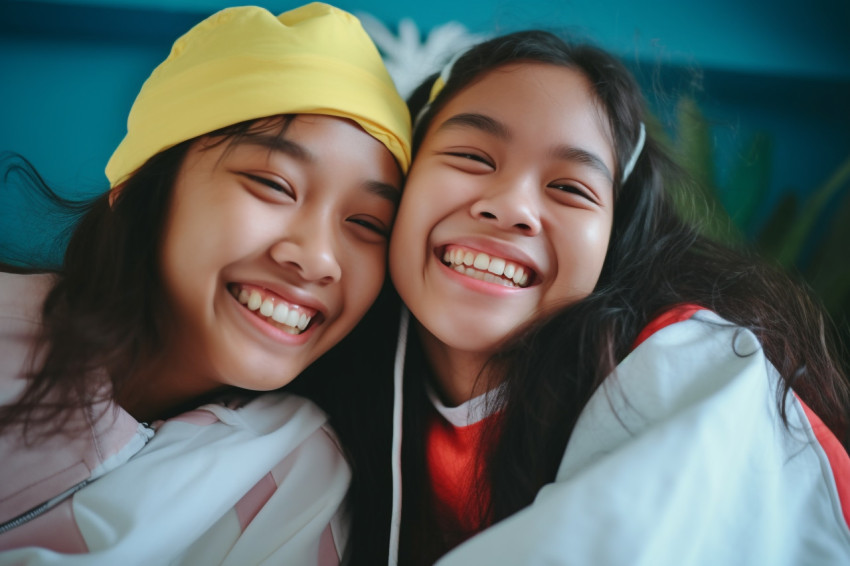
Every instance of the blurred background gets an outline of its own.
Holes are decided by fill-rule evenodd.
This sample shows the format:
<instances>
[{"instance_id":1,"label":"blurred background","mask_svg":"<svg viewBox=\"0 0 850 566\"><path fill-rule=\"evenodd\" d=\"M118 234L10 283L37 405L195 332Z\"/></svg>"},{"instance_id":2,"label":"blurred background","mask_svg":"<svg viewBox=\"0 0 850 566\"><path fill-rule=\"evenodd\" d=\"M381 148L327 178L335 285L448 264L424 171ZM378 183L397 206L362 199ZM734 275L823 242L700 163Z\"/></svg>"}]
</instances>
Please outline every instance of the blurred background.
<instances>
[{"instance_id":1,"label":"blurred background","mask_svg":"<svg viewBox=\"0 0 850 566\"><path fill-rule=\"evenodd\" d=\"M692 209L710 232L726 240L751 243L792 272L806 279L838 320L850 320L850 134L850 0L812 0L804 4L787 0L628 1L624 0L434 0L416 3L382 0L338 0L335 5L362 16L381 49L403 91L440 64L450 51L484 36L535 26L594 43L619 55L638 77L656 120L651 126L662 134L705 188L704 204ZM54 0L50 1L0 0L0 151L14 151L28 158L49 184L64 196L89 196L105 190L104 164L125 133L126 115L141 84L179 35L213 12L236 3L231 0ZM61 240L55 244L60 225L45 218L44 211L15 186L21 184L13 172L0 187L0 253L14 249L57 263L61 257ZM295 7L299 1L256 2L276 13ZM7 155L0 170L8 170Z\"/></svg>"}]
</instances>

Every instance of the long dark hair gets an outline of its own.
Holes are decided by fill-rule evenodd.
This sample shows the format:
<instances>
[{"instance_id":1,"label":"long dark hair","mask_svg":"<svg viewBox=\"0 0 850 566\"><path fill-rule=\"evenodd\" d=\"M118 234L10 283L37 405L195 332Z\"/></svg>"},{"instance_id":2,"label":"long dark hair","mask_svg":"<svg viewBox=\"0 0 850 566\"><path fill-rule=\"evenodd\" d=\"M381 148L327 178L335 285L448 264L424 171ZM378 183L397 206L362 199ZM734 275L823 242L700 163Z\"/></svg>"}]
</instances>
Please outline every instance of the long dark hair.
<instances>
[{"instance_id":1,"label":"long dark hair","mask_svg":"<svg viewBox=\"0 0 850 566\"><path fill-rule=\"evenodd\" d=\"M111 204L109 192L74 207L85 210L68 243L62 264L56 272L54 285L46 297L42 310L42 331L37 343L44 352L43 362L33 372L23 395L15 404L0 408L0 430L20 420L47 435L61 430L72 408L88 407L118 392L145 361L149 353L159 349L162 332L163 304L157 257L172 185L190 144L186 142L152 157L127 181Z\"/></svg>"},{"instance_id":2,"label":"long dark hair","mask_svg":"<svg viewBox=\"0 0 850 566\"><path fill-rule=\"evenodd\" d=\"M23 424L40 435L75 431L65 429L67 418L76 409L92 407L102 400L118 397L134 384L134 380L162 350L167 339L170 317L160 273L159 258L162 238L174 184L187 152L199 138L194 138L162 151L149 159L114 193L105 193L86 202L66 201L48 188L36 171L24 161L16 160L13 166L23 170L23 176L34 184L31 188L71 215L82 215L69 239L61 267L29 265L27 271L55 273L55 283L45 299L42 310L42 329L34 349L43 354L39 365L33 368L24 394L13 404L0 407L0 433L15 424ZM213 147L223 143L234 143L258 128L283 136L293 117L286 115L238 123L204 135ZM4 271L25 271L19 268L2 265Z\"/></svg>"},{"instance_id":3,"label":"long dark hair","mask_svg":"<svg viewBox=\"0 0 850 566\"><path fill-rule=\"evenodd\" d=\"M715 311L730 322L752 330L759 337L766 354L782 376L782 386L776 397L784 420L786 395L792 387L847 447L850 442L850 393L835 333L828 317L802 286L745 249L732 249L705 238L694 223L684 220L673 205L670 190L691 190L687 177L650 134L628 181L615 183L614 219L608 252L598 285L590 296L525 329L491 362L504 371L505 385L500 389L502 414L484 433L478 455L487 481L478 495L480 527L494 523L529 505L543 484L553 481L576 420L592 393L627 354L639 332L655 315L678 303L695 303ZM411 114L420 116L414 135L414 150L419 147L430 120L458 92L490 70L517 61L541 62L577 70L590 80L597 102L607 117L618 164L618 180L639 135L646 106L636 81L619 60L594 46L570 44L547 32L531 31L506 35L475 46L455 62L448 82L431 105L422 110L424 92L430 89L430 81L411 97ZM441 532L435 523L426 473L424 439L426 364L419 348L413 344L406 373L403 460L402 564L429 564L461 541L463 534Z\"/></svg>"}]
</instances>

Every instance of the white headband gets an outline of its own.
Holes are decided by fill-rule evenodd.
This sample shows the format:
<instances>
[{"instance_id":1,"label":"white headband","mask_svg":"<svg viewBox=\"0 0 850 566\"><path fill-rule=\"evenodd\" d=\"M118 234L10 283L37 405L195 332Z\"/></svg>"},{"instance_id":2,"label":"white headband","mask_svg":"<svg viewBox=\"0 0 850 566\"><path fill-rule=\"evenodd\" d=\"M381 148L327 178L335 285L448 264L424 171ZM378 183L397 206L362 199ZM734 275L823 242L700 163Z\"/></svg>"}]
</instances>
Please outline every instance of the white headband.
<instances>
[{"instance_id":1,"label":"white headband","mask_svg":"<svg viewBox=\"0 0 850 566\"><path fill-rule=\"evenodd\" d=\"M623 170L622 180L622 184L625 183L632 172L637 161L644 147L646 136L645 125L641 121L640 126L638 140L634 148L630 157Z\"/></svg>"}]
</instances>

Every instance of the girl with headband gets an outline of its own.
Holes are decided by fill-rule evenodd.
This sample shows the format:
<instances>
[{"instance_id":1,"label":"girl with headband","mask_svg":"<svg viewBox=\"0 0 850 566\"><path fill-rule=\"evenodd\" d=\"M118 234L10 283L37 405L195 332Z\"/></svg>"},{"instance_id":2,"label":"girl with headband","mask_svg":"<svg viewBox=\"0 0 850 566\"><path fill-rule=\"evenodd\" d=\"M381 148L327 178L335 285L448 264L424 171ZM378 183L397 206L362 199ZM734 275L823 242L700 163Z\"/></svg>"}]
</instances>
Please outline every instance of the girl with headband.
<instances>
[{"instance_id":1,"label":"girl with headband","mask_svg":"<svg viewBox=\"0 0 850 566\"><path fill-rule=\"evenodd\" d=\"M488 41L469 50L424 90L431 95L423 109L414 105L414 157L390 245L390 275L411 316L403 317L396 359L395 466L390 564L470 565L619 564L850 564L850 463L847 456L850 394L827 319L803 290L755 258L709 241L675 212L668 191L683 179L645 126L644 103L634 79L616 59L595 47L570 45L544 32L521 32Z\"/></svg>"},{"instance_id":2,"label":"girl with headband","mask_svg":"<svg viewBox=\"0 0 850 566\"><path fill-rule=\"evenodd\" d=\"M276 16L258 7L230 8L213 15L184 34L144 84L130 112L127 133L105 168L112 189L93 201L74 232L61 268L54 273L0 275L0 462L0 563L31 564L61 560L65 564L337 564L345 537L337 514L351 475L322 412L303 398L278 392L253 397L245 392L281 389L353 329L376 298L384 282L388 239L409 157L409 116L373 44L353 15L316 2Z\"/></svg>"}]
</instances>

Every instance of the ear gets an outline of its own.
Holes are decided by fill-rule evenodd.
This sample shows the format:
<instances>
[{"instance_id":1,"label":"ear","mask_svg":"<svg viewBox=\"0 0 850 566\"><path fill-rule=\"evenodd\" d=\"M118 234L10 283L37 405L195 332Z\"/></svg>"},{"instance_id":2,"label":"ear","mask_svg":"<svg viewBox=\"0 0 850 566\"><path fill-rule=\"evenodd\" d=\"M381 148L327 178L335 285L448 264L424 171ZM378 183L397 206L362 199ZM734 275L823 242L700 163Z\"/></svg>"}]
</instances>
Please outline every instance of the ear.
<instances>
[{"instance_id":1,"label":"ear","mask_svg":"<svg viewBox=\"0 0 850 566\"><path fill-rule=\"evenodd\" d=\"M110 189L108 196L108 201L111 209L114 205L115 199L118 197L124 186L124 182Z\"/></svg>"}]
</instances>

